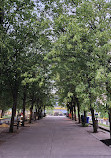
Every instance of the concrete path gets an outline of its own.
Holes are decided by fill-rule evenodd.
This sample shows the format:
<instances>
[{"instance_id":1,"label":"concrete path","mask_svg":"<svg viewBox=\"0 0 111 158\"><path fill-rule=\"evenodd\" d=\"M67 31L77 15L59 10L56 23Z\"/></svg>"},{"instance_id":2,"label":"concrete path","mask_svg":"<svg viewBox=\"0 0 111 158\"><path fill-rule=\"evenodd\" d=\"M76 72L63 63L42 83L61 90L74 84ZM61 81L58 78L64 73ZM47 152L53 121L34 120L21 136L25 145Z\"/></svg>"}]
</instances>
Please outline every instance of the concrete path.
<instances>
[{"instance_id":1,"label":"concrete path","mask_svg":"<svg viewBox=\"0 0 111 158\"><path fill-rule=\"evenodd\" d=\"M18 134L17 134L9 139L5 142L1 144L0 145L0 158L111 158L111 148L105 145L97 139L94 136L91 132L87 132L87 128L86 128L79 126L72 121L67 118L63 117L47 117L43 119L34 124L30 127L27 127Z\"/></svg>"}]
</instances>

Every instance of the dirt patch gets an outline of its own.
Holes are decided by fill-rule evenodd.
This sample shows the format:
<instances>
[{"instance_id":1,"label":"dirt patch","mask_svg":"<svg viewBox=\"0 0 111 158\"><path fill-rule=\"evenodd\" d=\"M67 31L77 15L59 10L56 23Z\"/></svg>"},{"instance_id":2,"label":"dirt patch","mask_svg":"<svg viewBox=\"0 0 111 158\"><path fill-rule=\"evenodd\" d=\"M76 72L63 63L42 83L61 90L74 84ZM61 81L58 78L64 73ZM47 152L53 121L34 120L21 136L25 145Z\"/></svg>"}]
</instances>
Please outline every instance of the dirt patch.
<instances>
[{"instance_id":1,"label":"dirt patch","mask_svg":"<svg viewBox=\"0 0 111 158\"><path fill-rule=\"evenodd\" d=\"M0 126L0 146L4 143L8 141L10 141L11 138L16 136L18 134L24 130L26 130L31 127L36 126L37 126L38 122L39 121L33 121L31 124L27 122L26 122L24 127L20 126L17 130L17 128L18 127L14 126L14 132L13 133L9 133L9 124L8 126L3 124L3 125Z\"/></svg>"},{"instance_id":2,"label":"dirt patch","mask_svg":"<svg viewBox=\"0 0 111 158\"><path fill-rule=\"evenodd\" d=\"M2 124L1 126L0 124L0 128L9 128L9 125L7 124Z\"/></svg>"}]
</instances>

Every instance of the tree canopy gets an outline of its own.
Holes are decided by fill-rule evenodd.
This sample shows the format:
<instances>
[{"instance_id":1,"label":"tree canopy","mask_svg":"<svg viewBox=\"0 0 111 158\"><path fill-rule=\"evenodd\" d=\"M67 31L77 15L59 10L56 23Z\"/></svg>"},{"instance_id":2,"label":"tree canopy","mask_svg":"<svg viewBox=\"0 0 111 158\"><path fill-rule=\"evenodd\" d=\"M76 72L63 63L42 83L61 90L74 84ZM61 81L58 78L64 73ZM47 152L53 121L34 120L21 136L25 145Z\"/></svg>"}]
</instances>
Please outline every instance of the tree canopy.
<instances>
[{"instance_id":1,"label":"tree canopy","mask_svg":"<svg viewBox=\"0 0 111 158\"><path fill-rule=\"evenodd\" d=\"M13 131L14 116L18 107L19 109L18 101L21 105L22 100L24 100L24 109L26 101L30 106L31 110L36 103L38 107L45 105L52 105L51 101L53 100L52 89L56 86L56 94L58 97L61 105L68 105L69 102L73 108L73 105L80 107L81 111L87 111L91 109L101 110L102 109L111 109L111 87L110 89L111 82L110 80L111 74L110 70L111 56L111 2L103 0L92 0L88 1L84 0L83 1L73 0L68 1L66 0L62 1L56 0L57 1L50 0L46 1L42 0L41 1L25 0L3 0L0 7L0 81L0 107L3 109L12 108L12 115L10 131Z\"/></svg>"}]
</instances>

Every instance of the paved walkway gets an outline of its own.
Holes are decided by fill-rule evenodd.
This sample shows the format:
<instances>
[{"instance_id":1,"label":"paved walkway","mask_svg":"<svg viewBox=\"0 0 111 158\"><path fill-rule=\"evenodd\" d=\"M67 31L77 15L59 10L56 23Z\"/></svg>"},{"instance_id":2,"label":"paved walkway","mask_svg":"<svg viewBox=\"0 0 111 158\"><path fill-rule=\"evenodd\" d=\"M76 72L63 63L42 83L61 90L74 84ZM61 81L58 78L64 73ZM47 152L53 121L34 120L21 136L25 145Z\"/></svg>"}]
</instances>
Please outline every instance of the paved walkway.
<instances>
[{"instance_id":1,"label":"paved walkway","mask_svg":"<svg viewBox=\"0 0 111 158\"><path fill-rule=\"evenodd\" d=\"M111 148L106 146L95 137L90 131L90 127L87 127L87 128L79 126L72 121L67 118L63 117L47 117L43 119L34 124L30 127L26 127L25 129L20 131L20 133L16 134L5 142L1 144L0 145L0 158L111 158Z\"/></svg>"}]
</instances>

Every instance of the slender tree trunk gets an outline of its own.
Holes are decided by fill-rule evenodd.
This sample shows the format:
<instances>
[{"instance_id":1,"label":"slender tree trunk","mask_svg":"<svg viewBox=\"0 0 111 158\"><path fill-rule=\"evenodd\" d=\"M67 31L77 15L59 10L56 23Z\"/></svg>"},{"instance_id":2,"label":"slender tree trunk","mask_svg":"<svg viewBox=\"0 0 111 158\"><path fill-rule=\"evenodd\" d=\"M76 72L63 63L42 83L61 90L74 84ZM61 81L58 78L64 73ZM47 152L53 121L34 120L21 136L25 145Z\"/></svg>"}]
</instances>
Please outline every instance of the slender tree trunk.
<instances>
[{"instance_id":1,"label":"slender tree trunk","mask_svg":"<svg viewBox=\"0 0 111 158\"><path fill-rule=\"evenodd\" d=\"M26 90L24 88L23 99L23 121L21 125L24 127L25 123L25 112L26 100Z\"/></svg>"},{"instance_id":2,"label":"slender tree trunk","mask_svg":"<svg viewBox=\"0 0 111 158\"><path fill-rule=\"evenodd\" d=\"M69 109L70 115L71 113L71 106Z\"/></svg>"},{"instance_id":3,"label":"slender tree trunk","mask_svg":"<svg viewBox=\"0 0 111 158\"><path fill-rule=\"evenodd\" d=\"M93 127L93 132L96 133L97 133L97 127L98 129L97 120L95 120L94 110L95 109L91 108L92 119Z\"/></svg>"},{"instance_id":4,"label":"slender tree trunk","mask_svg":"<svg viewBox=\"0 0 111 158\"><path fill-rule=\"evenodd\" d=\"M86 111L84 111L84 119L83 126L87 125L86 124Z\"/></svg>"},{"instance_id":5,"label":"slender tree trunk","mask_svg":"<svg viewBox=\"0 0 111 158\"><path fill-rule=\"evenodd\" d=\"M66 116L69 117L69 114L70 112L69 109L70 111L69 106L67 103L67 111Z\"/></svg>"},{"instance_id":6,"label":"slender tree trunk","mask_svg":"<svg viewBox=\"0 0 111 158\"><path fill-rule=\"evenodd\" d=\"M77 106L78 114L78 123L82 122L81 121L80 112L80 106L79 101L77 97L75 97L76 102Z\"/></svg>"},{"instance_id":7,"label":"slender tree trunk","mask_svg":"<svg viewBox=\"0 0 111 158\"><path fill-rule=\"evenodd\" d=\"M44 118L46 116L45 111L45 103L44 106Z\"/></svg>"},{"instance_id":8,"label":"slender tree trunk","mask_svg":"<svg viewBox=\"0 0 111 158\"><path fill-rule=\"evenodd\" d=\"M77 121L76 112L76 106L74 104L74 120Z\"/></svg>"},{"instance_id":9,"label":"slender tree trunk","mask_svg":"<svg viewBox=\"0 0 111 158\"><path fill-rule=\"evenodd\" d=\"M38 103L38 121L40 118L40 107Z\"/></svg>"},{"instance_id":10,"label":"slender tree trunk","mask_svg":"<svg viewBox=\"0 0 111 158\"><path fill-rule=\"evenodd\" d=\"M73 104L71 102L71 109L72 121L74 117L73 112Z\"/></svg>"},{"instance_id":11,"label":"slender tree trunk","mask_svg":"<svg viewBox=\"0 0 111 158\"><path fill-rule=\"evenodd\" d=\"M34 115L34 119L36 122L37 112L37 105L35 105L35 110Z\"/></svg>"},{"instance_id":12,"label":"slender tree trunk","mask_svg":"<svg viewBox=\"0 0 111 158\"><path fill-rule=\"evenodd\" d=\"M38 117L40 121L41 118L41 106L39 106L38 113Z\"/></svg>"},{"instance_id":13,"label":"slender tree trunk","mask_svg":"<svg viewBox=\"0 0 111 158\"><path fill-rule=\"evenodd\" d=\"M109 118L110 130L110 140L111 138L111 108L109 108ZM111 95L109 83L107 80L106 83L107 96L108 97L109 92L110 94ZM106 76L107 78L107 75Z\"/></svg>"},{"instance_id":14,"label":"slender tree trunk","mask_svg":"<svg viewBox=\"0 0 111 158\"><path fill-rule=\"evenodd\" d=\"M32 104L30 108L30 116L29 123L33 122L32 121L32 118L33 106L34 103L32 99Z\"/></svg>"},{"instance_id":15,"label":"slender tree trunk","mask_svg":"<svg viewBox=\"0 0 111 158\"><path fill-rule=\"evenodd\" d=\"M36 116L38 117L38 121L40 119L39 116L39 107L40 109L39 104L39 98L37 99L36 112Z\"/></svg>"},{"instance_id":16,"label":"slender tree trunk","mask_svg":"<svg viewBox=\"0 0 111 158\"><path fill-rule=\"evenodd\" d=\"M69 107L69 115L68 116L71 120L71 117L72 113L71 115L72 111L70 104Z\"/></svg>"},{"instance_id":17,"label":"slender tree trunk","mask_svg":"<svg viewBox=\"0 0 111 158\"><path fill-rule=\"evenodd\" d=\"M95 119L94 114L94 110L95 109L91 108L91 112L92 118L93 127L94 127L94 123Z\"/></svg>"},{"instance_id":18,"label":"slender tree trunk","mask_svg":"<svg viewBox=\"0 0 111 158\"><path fill-rule=\"evenodd\" d=\"M69 115L69 105L67 103L67 118Z\"/></svg>"},{"instance_id":19,"label":"slender tree trunk","mask_svg":"<svg viewBox=\"0 0 111 158\"><path fill-rule=\"evenodd\" d=\"M12 113L10 126L9 131L11 133L13 133L14 119L16 113L17 101L17 93L16 91L14 95L13 93L13 102Z\"/></svg>"},{"instance_id":20,"label":"slender tree trunk","mask_svg":"<svg viewBox=\"0 0 111 158\"><path fill-rule=\"evenodd\" d=\"M32 121L32 109L33 109L31 105L30 110L30 114L29 123L33 122Z\"/></svg>"},{"instance_id":21,"label":"slender tree trunk","mask_svg":"<svg viewBox=\"0 0 111 158\"><path fill-rule=\"evenodd\" d=\"M30 112L30 116L29 123L33 122L32 121L32 109L33 109L31 105Z\"/></svg>"},{"instance_id":22,"label":"slender tree trunk","mask_svg":"<svg viewBox=\"0 0 111 158\"><path fill-rule=\"evenodd\" d=\"M4 110L2 108L1 117L1 119L4 115Z\"/></svg>"},{"instance_id":23,"label":"slender tree trunk","mask_svg":"<svg viewBox=\"0 0 111 158\"><path fill-rule=\"evenodd\" d=\"M80 106L79 102L77 102L78 112L78 123L82 122L81 121L80 116Z\"/></svg>"},{"instance_id":24,"label":"slender tree trunk","mask_svg":"<svg viewBox=\"0 0 111 158\"><path fill-rule=\"evenodd\" d=\"M110 140L111 138L111 108L109 108L109 117L110 129Z\"/></svg>"}]
</instances>

